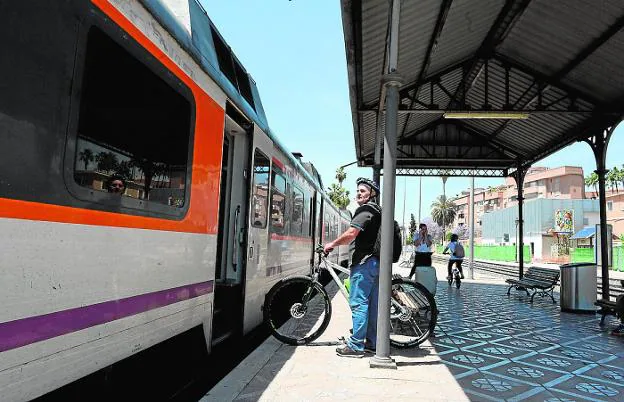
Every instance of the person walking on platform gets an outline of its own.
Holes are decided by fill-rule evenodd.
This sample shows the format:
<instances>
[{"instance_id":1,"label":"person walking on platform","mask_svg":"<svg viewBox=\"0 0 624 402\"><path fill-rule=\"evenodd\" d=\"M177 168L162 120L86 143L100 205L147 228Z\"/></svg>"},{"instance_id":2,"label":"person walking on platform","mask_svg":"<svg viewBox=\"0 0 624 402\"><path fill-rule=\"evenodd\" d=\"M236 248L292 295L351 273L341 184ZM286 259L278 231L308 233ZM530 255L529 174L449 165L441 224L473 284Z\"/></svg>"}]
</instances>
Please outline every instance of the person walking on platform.
<instances>
[{"instance_id":1,"label":"person walking on platform","mask_svg":"<svg viewBox=\"0 0 624 402\"><path fill-rule=\"evenodd\" d=\"M414 236L415 256L413 265L408 278L411 278L415 275L417 266L432 266L431 253L431 248L433 241L432 236L428 232L427 224L420 223L418 232Z\"/></svg>"},{"instance_id":2,"label":"person walking on platform","mask_svg":"<svg viewBox=\"0 0 624 402\"><path fill-rule=\"evenodd\" d=\"M356 210L348 229L335 240L324 245L324 251L328 252L337 246L349 244L351 257L349 302L352 315L352 334L346 341L344 345L337 348L336 353L340 356L360 358L364 356L364 350L374 352L376 347L379 281L379 256L375 254L375 245L381 222L381 207L375 202L380 193L379 186L374 181L364 178L358 178L356 201L359 206Z\"/></svg>"},{"instance_id":3,"label":"person walking on platform","mask_svg":"<svg viewBox=\"0 0 624 402\"><path fill-rule=\"evenodd\" d=\"M462 266L463 259L465 255L463 246L459 242L457 234L452 234L450 241L443 251L443 255L448 251L450 251L450 256L447 268L447 274L448 272L447 280L450 280L452 277L452 269L454 263L456 266L459 271L461 279L464 279L463 271Z\"/></svg>"}]
</instances>

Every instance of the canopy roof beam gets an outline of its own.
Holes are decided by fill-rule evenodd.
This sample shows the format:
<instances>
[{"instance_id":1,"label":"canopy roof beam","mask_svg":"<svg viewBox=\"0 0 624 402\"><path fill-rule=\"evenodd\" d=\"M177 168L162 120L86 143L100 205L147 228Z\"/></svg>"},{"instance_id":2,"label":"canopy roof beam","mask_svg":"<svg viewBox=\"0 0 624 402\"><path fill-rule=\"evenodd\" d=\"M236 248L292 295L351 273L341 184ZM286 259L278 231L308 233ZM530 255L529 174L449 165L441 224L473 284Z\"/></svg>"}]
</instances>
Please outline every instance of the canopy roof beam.
<instances>
[{"instance_id":1,"label":"canopy roof beam","mask_svg":"<svg viewBox=\"0 0 624 402\"><path fill-rule=\"evenodd\" d=\"M524 0L520 1L512 0L507 0L501 11L475 55L469 68L465 70L463 78L453 96L449 102L448 107L451 108L458 99L463 99L465 104L465 96L474 84L483 64L483 60L489 59L494 53L496 47L504 38L529 5L532 0ZM472 83L470 87L466 86L468 82Z\"/></svg>"},{"instance_id":2,"label":"canopy roof beam","mask_svg":"<svg viewBox=\"0 0 624 402\"><path fill-rule=\"evenodd\" d=\"M443 0L440 9L434 30L430 39L426 55L424 60L418 77L416 81L415 89L409 107L411 109L418 96L421 87L421 83L430 65L432 55L435 50L438 41L442 32L447 17L452 4L452 0ZM408 116L405 123L404 123L402 132L399 137L399 138L403 136L409 124L410 116ZM433 87L433 82L431 84Z\"/></svg>"}]
</instances>

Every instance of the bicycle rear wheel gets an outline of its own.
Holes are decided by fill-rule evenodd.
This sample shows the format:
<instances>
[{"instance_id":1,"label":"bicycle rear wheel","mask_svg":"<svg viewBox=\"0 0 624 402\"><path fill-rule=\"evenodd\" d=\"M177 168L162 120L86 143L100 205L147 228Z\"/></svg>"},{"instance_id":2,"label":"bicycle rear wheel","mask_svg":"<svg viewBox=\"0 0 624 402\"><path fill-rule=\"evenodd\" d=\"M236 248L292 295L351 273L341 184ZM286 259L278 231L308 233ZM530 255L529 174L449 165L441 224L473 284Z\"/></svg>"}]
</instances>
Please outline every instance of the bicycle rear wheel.
<instances>
[{"instance_id":1,"label":"bicycle rear wheel","mask_svg":"<svg viewBox=\"0 0 624 402\"><path fill-rule=\"evenodd\" d=\"M331 316L331 303L327 293L321 284L304 275L285 279L279 282L271 289L266 298L264 309L264 317L271 332L276 338L287 344L296 346L310 343L319 337L324 331L329 323Z\"/></svg>"},{"instance_id":2,"label":"bicycle rear wheel","mask_svg":"<svg viewBox=\"0 0 624 402\"><path fill-rule=\"evenodd\" d=\"M433 332L436 324L438 312L434 297L424 286L417 282L405 279L398 278L392 280L391 318L390 316L390 344L398 348L407 348L417 346L426 340Z\"/></svg>"}]
</instances>

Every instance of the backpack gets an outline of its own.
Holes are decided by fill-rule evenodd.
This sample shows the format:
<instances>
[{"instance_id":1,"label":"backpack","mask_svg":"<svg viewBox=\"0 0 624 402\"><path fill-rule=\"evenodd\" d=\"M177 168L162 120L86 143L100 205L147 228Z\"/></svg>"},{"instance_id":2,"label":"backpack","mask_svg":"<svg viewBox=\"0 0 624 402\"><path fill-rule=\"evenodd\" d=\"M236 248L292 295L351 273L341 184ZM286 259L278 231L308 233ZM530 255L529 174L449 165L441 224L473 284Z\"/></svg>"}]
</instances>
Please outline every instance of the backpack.
<instances>
[{"instance_id":1,"label":"backpack","mask_svg":"<svg viewBox=\"0 0 624 402\"><path fill-rule=\"evenodd\" d=\"M465 256L465 251L462 245L458 241L456 244L454 253L453 254L455 257L460 258L464 258Z\"/></svg>"},{"instance_id":2,"label":"backpack","mask_svg":"<svg viewBox=\"0 0 624 402\"><path fill-rule=\"evenodd\" d=\"M394 223L393 246L393 255L392 259L394 263L398 262L402 251L402 240L399 223L395 220ZM380 227L377 234L377 237L374 248L374 254L378 256L380 255L381 241L381 227Z\"/></svg>"}]
</instances>

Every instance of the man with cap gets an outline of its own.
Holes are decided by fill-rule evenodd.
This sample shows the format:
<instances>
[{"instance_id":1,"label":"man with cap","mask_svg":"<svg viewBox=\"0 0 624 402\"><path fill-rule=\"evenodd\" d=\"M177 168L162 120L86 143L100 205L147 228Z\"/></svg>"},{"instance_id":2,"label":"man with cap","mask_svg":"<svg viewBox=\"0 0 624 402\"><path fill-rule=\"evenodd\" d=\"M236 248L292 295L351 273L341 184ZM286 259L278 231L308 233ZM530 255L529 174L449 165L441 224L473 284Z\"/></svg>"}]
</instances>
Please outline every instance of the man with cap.
<instances>
[{"instance_id":1,"label":"man with cap","mask_svg":"<svg viewBox=\"0 0 624 402\"><path fill-rule=\"evenodd\" d=\"M349 244L351 257L349 302L352 314L352 334L346 341L345 345L339 347L335 350L339 356L362 358L365 351L374 352L376 347L379 279L379 258L374 249L381 223L381 209L375 201L380 192L379 187L374 181L364 178L358 178L356 201L359 205L351 221L349 228L335 240L324 245L325 253L330 251L337 246Z\"/></svg>"}]
</instances>

